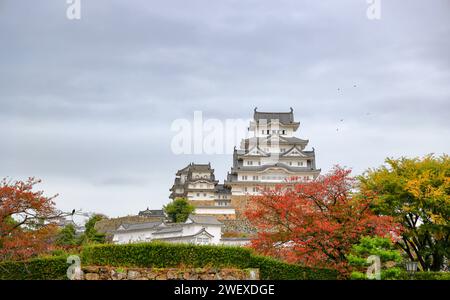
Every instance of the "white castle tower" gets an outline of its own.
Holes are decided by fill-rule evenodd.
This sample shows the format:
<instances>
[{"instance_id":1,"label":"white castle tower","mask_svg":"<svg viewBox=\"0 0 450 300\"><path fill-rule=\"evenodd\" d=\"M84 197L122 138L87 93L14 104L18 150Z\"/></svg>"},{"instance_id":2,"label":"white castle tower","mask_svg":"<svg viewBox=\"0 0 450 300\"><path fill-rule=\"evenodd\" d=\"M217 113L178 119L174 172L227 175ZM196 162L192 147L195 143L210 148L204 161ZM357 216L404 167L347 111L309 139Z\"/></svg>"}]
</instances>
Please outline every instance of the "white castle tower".
<instances>
[{"instance_id":1,"label":"white castle tower","mask_svg":"<svg viewBox=\"0 0 450 300\"><path fill-rule=\"evenodd\" d=\"M290 180L314 180L320 173L320 169L316 169L315 152L304 150L308 144L308 140L304 140L293 136L299 128L300 123L294 121L293 110L291 107L290 112L258 112L255 107L253 119L250 123L249 130L251 134L250 138L242 140L240 149L235 148L233 156L233 165L229 173L225 182L225 186L230 187L232 195L232 205L239 207L240 197L259 194L262 188L273 188L278 184L285 183Z\"/></svg>"}]
</instances>

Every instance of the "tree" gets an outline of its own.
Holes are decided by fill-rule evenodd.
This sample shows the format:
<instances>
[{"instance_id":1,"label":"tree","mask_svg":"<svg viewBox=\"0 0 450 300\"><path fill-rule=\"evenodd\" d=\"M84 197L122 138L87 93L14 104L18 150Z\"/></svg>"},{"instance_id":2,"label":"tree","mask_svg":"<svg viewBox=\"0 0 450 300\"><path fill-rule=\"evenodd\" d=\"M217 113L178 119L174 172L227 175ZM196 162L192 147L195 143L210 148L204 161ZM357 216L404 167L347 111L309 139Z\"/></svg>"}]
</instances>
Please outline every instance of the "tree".
<instances>
[{"instance_id":1,"label":"tree","mask_svg":"<svg viewBox=\"0 0 450 300\"><path fill-rule=\"evenodd\" d=\"M183 198L176 198L175 200L163 207L164 210L167 215L171 220L173 222L178 223L185 222L190 214L194 212L195 208L195 207L188 202L187 199Z\"/></svg>"},{"instance_id":2,"label":"tree","mask_svg":"<svg viewBox=\"0 0 450 300\"><path fill-rule=\"evenodd\" d=\"M30 177L27 181L8 181L4 179L0 181L0 259L25 259L38 254L50 250L52 246L52 239L56 231L56 227L54 221L66 215L55 208L54 199L57 196L49 197L45 197L42 191L33 191L34 186L41 181Z\"/></svg>"},{"instance_id":3,"label":"tree","mask_svg":"<svg viewBox=\"0 0 450 300\"><path fill-rule=\"evenodd\" d=\"M106 218L104 215L96 214L89 218L85 225L85 231L83 235L82 235L80 239L83 244L98 243L105 243L106 241L106 235L102 233L100 233L95 229L95 225L97 222L102 220Z\"/></svg>"},{"instance_id":4,"label":"tree","mask_svg":"<svg viewBox=\"0 0 450 300\"><path fill-rule=\"evenodd\" d=\"M361 238L359 244L354 245L347 257L349 264L352 268L351 278L358 279L367 279L366 272L371 263L367 263L367 258L373 255L378 256L380 260L380 267L381 279L385 279L398 278L402 272L402 268L396 266L403 261L402 256L399 249L397 249L390 239L379 237L370 237L366 236Z\"/></svg>"},{"instance_id":5,"label":"tree","mask_svg":"<svg viewBox=\"0 0 450 300\"><path fill-rule=\"evenodd\" d=\"M251 197L245 214L249 220L258 230L257 238L252 241L252 247L263 254L278 257L292 262L315 267L327 267L336 269L344 273L349 271L346 256L350 251L353 244L358 243L361 236L385 236L399 229L390 217L376 216L370 209L372 199L371 195L355 195L351 192L355 187L355 179L349 176L350 171L335 166L332 172L313 181L297 183L293 181L293 189L287 189L282 185L277 186L274 190L266 190L259 196Z\"/></svg>"},{"instance_id":6,"label":"tree","mask_svg":"<svg viewBox=\"0 0 450 300\"><path fill-rule=\"evenodd\" d=\"M75 246L79 244L79 240L77 239L75 226L71 224L67 224L63 229L61 229L56 238L55 244L58 246Z\"/></svg>"},{"instance_id":7,"label":"tree","mask_svg":"<svg viewBox=\"0 0 450 300\"><path fill-rule=\"evenodd\" d=\"M423 271L429 270L436 271L440 270L449 258L450 244L449 245L450 227L450 160L448 155L437 156L429 155L422 158L413 158L387 159L385 165L375 169L369 169L360 179L362 192L372 192L376 194L376 200L373 207L378 214L393 216L405 229L398 244L412 260L417 260Z\"/></svg>"}]
</instances>

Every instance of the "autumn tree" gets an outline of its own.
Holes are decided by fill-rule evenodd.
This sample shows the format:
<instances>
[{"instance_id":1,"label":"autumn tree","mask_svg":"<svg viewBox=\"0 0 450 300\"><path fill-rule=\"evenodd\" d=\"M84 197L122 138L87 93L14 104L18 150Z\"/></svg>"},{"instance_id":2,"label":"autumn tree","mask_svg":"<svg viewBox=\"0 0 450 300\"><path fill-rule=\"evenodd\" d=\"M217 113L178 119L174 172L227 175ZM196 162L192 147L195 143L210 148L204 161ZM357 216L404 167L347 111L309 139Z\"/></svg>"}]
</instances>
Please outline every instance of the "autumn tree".
<instances>
[{"instance_id":1,"label":"autumn tree","mask_svg":"<svg viewBox=\"0 0 450 300\"><path fill-rule=\"evenodd\" d=\"M375 169L369 169L361 178L361 189L364 193L371 192L375 193L376 197L373 208L377 213L394 217L405 229L398 244L407 254L411 260L418 260L421 269L425 271L429 270L436 271L440 270L449 258L450 244L450 159L448 155L443 155L439 157L429 155L422 158L413 158L387 159L385 165Z\"/></svg>"},{"instance_id":2,"label":"autumn tree","mask_svg":"<svg viewBox=\"0 0 450 300\"><path fill-rule=\"evenodd\" d=\"M381 279L395 279L400 277L403 272L404 267L400 265L403 261L401 250L397 248L389 238L377 237L370 237L366 236L361 238L359 244L353 245L351 250L347 257L349 264L352 268L351 278L356 279L367 279L367 273L368 267L374 262L367 259L372 256L377 256L380 261L380 274Z\"/></svg>"},{"instance_id":3,"label":"autumn tree","mask_svg":"<svg viewBox=\"0 0 450 300\"><path fill-rule=\"evenodd\" d=\"M107 218L106 217L106 216L99 214L93 214L86 223L85 226L85 230L81 237L80 236L80 241L82 244L105 243L106 241L106 235L103 233L98 232L95 227L95 224L100 221Z\"/></svg>"},{"instance_id":4,"label":"autumn tree","mask_svg":"<svg viewBox=\"0 0 450 300\"><path fill-rule=\"evenodd\" d=\"M316 180L307 182L292 182L293 188L289 189L284 185L280 185L272 190L263 190L262 195L251 197L245 214L249 220L258 230L257 236L252 242L252 247L263 254L277 257L295 263L316 267L331 267L344 273L348 271L347 255L354 244L358 243L362 236L387 236L398 228L391 217L375 215L371 210L372 198L371 194L355 196L353 192L356 182L354 178L350 177L350 171L337 167L327 175L318 177Z\"/></svg>"},{"instance_id":5,"label":"autumn tree","mask_svg":"<svg viewBox=\"0 0 450 300\"><path fill-rule=\"evenodd\" d=\"M72 224L68 224L58 232L58 233L55 240L55 244L58 246L63 246L70 247L78 245L81 241L77 238L75 226Z\"/></svg>"},{"instance_id":6,"label":"autumn tree","mask_svg":"<svg viewBox=\"0 0 450 300\"><path fill-rule=\"evenodd\" d=\"M41 181L30 177L27 181L9 181L5 179L0 181L0 259L25 259L40 253L47 251L51 248L52 239L56 231L56 226L54 222L65 214L57 210L53 201L56 196L50 197L44 196L42 191L33 191L34 186Z\"/></svg>"},{"instance_id":7,"label":"autumn tree","mask_svg":"<svg viewBox=\"0 0 450 300\"><path fill-rule=\"evenodd\" d=\"M171 221L176 223L185 222L190 214L194 212L195 208L193 205L189 204L189 202L184 198L176 198L175 200L163 207L164 210L167 215L171 220Z\"/></svg>"}]
</instances>

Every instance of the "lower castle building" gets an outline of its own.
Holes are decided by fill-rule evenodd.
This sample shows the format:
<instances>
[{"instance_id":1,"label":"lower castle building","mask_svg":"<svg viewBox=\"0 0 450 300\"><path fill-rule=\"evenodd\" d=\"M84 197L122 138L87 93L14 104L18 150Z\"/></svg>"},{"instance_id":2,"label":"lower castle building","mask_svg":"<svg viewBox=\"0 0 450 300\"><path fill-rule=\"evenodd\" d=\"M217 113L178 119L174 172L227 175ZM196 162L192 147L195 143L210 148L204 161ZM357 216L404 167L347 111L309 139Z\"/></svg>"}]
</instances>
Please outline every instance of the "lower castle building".
<instances>
[{"instance_id":1,"label":"lower castle building","mask_svg":"<svg viewBox=\"0 0 450 300\"><path fill-rule=\"evenodd\" d=\"M212 169L210 164L198 164L190 163L190 164L176 173L174 184L171 189L170 199L183 198L187 199L189 203L195 206L195 213L201 215L208 215L215 216L219 219L235 219L235 210L231 205L231 190L227 187L215 180L214 170Z\"/></svg>"}]
</instances>

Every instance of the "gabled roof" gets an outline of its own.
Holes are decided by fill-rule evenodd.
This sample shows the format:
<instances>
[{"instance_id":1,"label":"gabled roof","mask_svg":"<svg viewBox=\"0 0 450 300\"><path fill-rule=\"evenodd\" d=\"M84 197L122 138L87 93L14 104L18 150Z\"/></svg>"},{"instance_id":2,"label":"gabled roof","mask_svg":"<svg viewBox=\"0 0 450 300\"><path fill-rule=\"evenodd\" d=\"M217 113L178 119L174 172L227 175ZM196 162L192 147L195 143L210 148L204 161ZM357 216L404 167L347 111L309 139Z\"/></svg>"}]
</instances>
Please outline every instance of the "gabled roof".
<instances>
[{"instance_id":1,"label":"gabled roof","mask_svg":"<svg viewBox=\"0 0 450 300\"><path fill-rule=\"evenodd\" d=\"M269 156L269 154L261 149L260 148L259 146L253 145L253 147L247 151L248 152L242 155L244 156ZM252 152L256 152L256 154L254 153Z\"/></svg>"},{"instance_id":2,"label":"gabled roof","mask_svg":"<svg viewBox=\"0 0 450 300\"><path fill-rule=\"evenodd\" d=\"M196 236L204 234L210 237L210 238L214 237L213 235L208 232L207 232L205 228L202 228L201 230L194 234L190 235L181 236L165 237L159 238L155 238L155 240L170 240L174 239L181 240L189 238L196 237Z\"/></svg>"},{"instance_id":3,"label":"gabled roof","mask_svg":"<svg viewBox=\"0 0 450 300\"><path fill-rule=\"evenodd\" d=\"M173 225L160 228L155 232L152 234L163 234L167 233L182 232L182 226L178 224L174 225Z\"/></svg>"},{"instance_id":4,"label":"gabled roof","mask_svg":"<svg viewBox=\"0 0 450 300\"><path fill-rule=\"evenodd\" d=\"M210 163L206 164L200 164L190 163L189 165L180 170L175 174L178 176L184 173L196 171L208 172L213 173L215 169L211 169L211 165Z\"/></svg>"},{"instance_id":5,"label":"gabled roof","mask_svg":"<svg viewBox=\"0 0 450 300\"><path fill-rule=\"evenodd\" d=\"M309 155L305 155L302 150L297 147L298 146L294 146L292 147L283 153L281 153L281 156L290 156L295 154L291 154L294 152L299 153L294 155L296 156L309 157L311 156Z\"/></svg>"},{"instance_id":6,"label":"gabled roof","mask_svg":"<svg viewBox=\"0 0 450 300\"><path fill-rule=\"evenodd\" d=\"M192 214L190 215L189 215L187 223L189 220L193 222L192 223L208 225L224 225L214 217L212 216L200 215L196 215Z\"/></svg>"},{"instance_id":7,"label":"gabled roof","mask_svg":"<svg viewBox=\"0 0 450 300\"><path fill-rule=\"evenodd\" d=\"M261 172L262 172L268 169L278 168L279 169L283 169L290 172L294 172L311 173L320 172L320 169L317 169L306 166L299 167L297 166L290 166L282 162L278 162L274 164L267 164L260 166L241 166L234 168L232 168L232 172L242 171Z\"/></svg>"},{"instance_id":8,"label":"gabled roof","mask_svg":"<svg viewBox=\"0 0 450 300\"><path fill-rule=\"evenodd\" d=\"M146 210L142 211L140 211L138 215L143 216L150 216L161 217L165 217L164 212L163 210L150 210L148 207Z\"/></svg>"},{"instance_id":9,"label":"gabled roof","mask_svg":"<svg viewBox=\"0 0 450 300\"><path fill-rule=\"evenodd\" d=\"M290 112L258 112L256 107L254 110L254 120L257 122L264 120L267 122L269 122L274 119L279 121L282 124L286 124L284 125L296 123L294 121L293 110L294 109L290 108Z\"/></svg>"},{"instance_id":10,"label":"gabled roof","mask_svg":"<svg viewBox=\"0 0 450 300\"><path fill-rule=\"evenodd\" d=\"M153 229L157 227L163 223L162 221L160 221L156 222L139 223L131 224L123 224L118 227L117 231L125 231L140 230Z\"/></svg>"},{"instance_id":11,"label":"gabled roof","mask_svg":"<svg viewBox=\"0 0 450 300\"><path fill-rule=\"evenodd\" d=\"M262 137L253 137L242 140L241 147L245 149L253 149L254 147L263 145L263 146L279 145L297 145L306 146L309 141L295 137L289 137L274 135L270 135Z\"/></svg>"}]
</instances>

